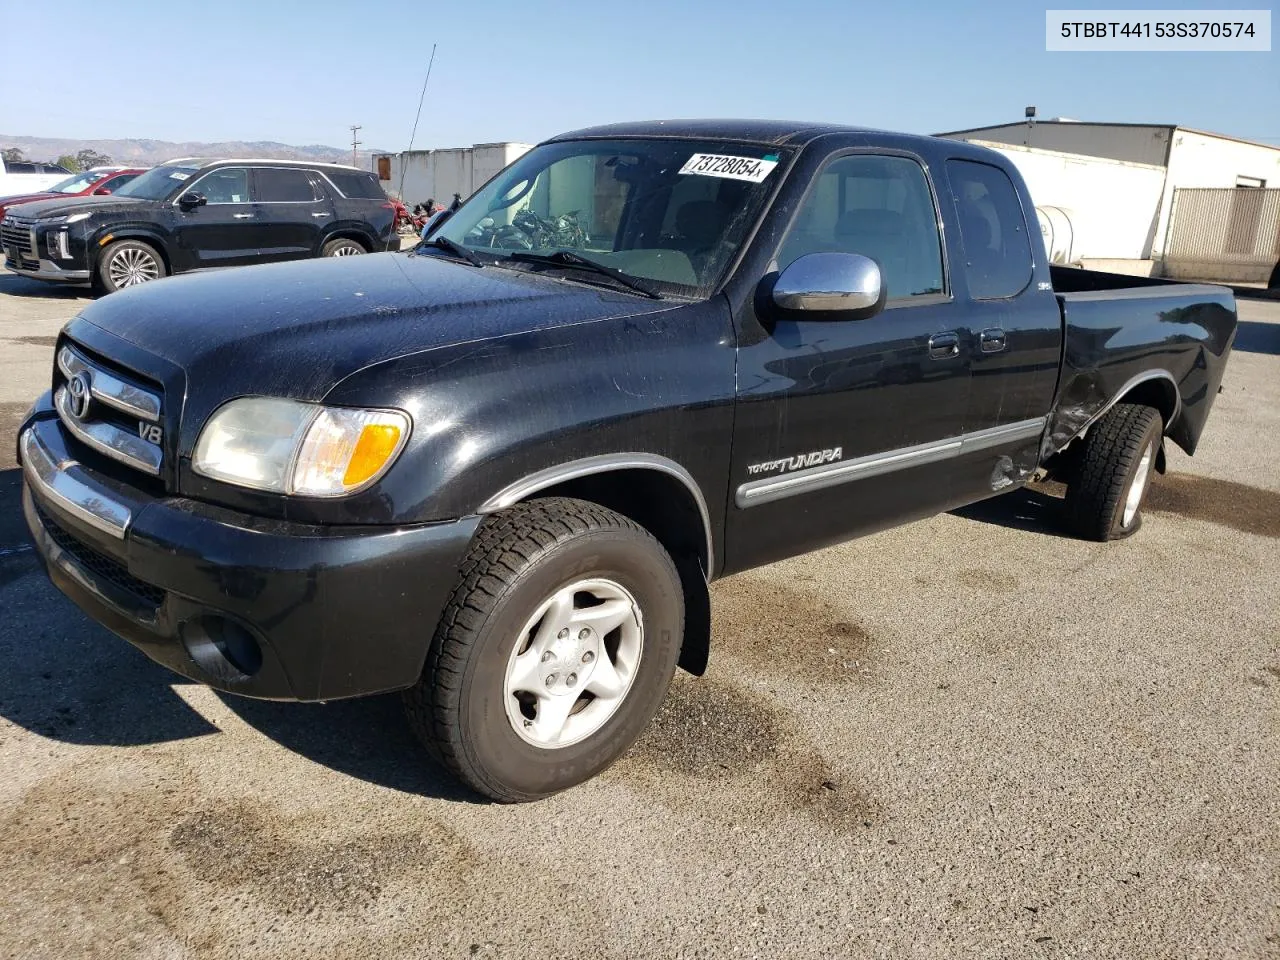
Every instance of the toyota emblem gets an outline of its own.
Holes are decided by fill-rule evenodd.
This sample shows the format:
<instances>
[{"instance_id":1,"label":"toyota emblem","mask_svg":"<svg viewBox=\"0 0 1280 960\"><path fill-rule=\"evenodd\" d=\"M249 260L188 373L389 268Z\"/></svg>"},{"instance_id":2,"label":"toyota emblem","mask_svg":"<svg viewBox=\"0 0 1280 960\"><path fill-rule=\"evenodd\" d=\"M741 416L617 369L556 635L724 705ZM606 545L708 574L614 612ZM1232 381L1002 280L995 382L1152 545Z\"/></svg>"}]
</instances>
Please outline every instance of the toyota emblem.
<instances>
[{"instance_id":1,"label":"toyota emblem","mask_svg":"<svg viewBox=\"0 0 1280 960\"><path fill-rule=\"evenodd\" d=\"M87 372L80 372L70 380L67 387L70 397L69 408L72 415L77 419L83 419L89 411L91 400L91 380Z\"/></svg>"}]
</instances>

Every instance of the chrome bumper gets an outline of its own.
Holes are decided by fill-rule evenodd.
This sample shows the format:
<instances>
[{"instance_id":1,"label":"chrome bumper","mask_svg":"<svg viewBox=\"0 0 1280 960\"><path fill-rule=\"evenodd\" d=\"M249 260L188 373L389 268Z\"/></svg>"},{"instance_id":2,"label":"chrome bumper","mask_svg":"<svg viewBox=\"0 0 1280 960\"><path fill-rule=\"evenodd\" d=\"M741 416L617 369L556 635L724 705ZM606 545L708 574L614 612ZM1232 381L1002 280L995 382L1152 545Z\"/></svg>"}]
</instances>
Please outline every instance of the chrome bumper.
<instances>
[{"instance_id":1,"label":"chrome bumper","mask_svg":"<svg viewBox=\"0 0 1280 960\"><path fill-rule=\"evenodd\" d=\"M132 520L132 511L117 499L114 493L92 479L76 460L57 456L42 443L33 426L23 432L19 442L19 452L24 475L31 489L43 498L84 523L112 537L124 539Z\"/></svg>"}]
</instances>

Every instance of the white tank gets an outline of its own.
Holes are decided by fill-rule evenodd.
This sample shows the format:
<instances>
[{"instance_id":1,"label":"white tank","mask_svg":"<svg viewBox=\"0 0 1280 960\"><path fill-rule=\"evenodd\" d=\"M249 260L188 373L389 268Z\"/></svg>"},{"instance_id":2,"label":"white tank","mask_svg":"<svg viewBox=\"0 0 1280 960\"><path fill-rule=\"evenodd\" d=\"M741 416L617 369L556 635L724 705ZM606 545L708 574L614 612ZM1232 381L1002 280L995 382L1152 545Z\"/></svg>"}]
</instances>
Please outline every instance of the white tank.
<instances>
[{"instance_id":1,"label":"white tank","mask_svg":"<svg viewBox=\"0 0 1280 960\"><path fill-rule=\"evenodd\" d=\"M1057 206L1037 206L1036 212L1044 242L1045 249L1051 263L1060 264L1070 264L1073 260L1073 250L1075 239L1075 232L1070 210Z\"/></svg>"}]
</instances>

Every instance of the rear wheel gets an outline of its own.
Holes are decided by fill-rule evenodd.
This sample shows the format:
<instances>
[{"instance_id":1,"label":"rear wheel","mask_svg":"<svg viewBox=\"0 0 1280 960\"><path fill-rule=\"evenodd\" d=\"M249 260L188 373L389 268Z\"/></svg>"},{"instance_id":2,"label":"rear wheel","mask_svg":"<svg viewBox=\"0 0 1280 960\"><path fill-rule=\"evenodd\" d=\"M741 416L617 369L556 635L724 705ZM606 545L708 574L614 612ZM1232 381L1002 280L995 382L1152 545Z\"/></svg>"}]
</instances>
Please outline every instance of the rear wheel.
<instances>
[{"instance_id":1,"label":"rear wheel","mask_svg":"<svg viewBox=\"0 0 1280 960\"><path fill-rule=\"evenodd\" d=\"M366 250L359 242L346 238L337 238L324 244L321 255L325 257L335 257L367 254Z\"/></svg>"},{"instance_id":2,"label":"rear wheel","mask_svg":"<svg viewBox=\"0 0 1280 960\"><path fill-rule=\"evenodd\" d=\"M168 274L163 260L155 248L145 242L134 240L120 240L107 246L100 257L98 267L98 279L102 289L109 293L131 286L162 278Z\"/></svg>"},{"instance_id":3,"label":"rear wheel","mask_svg":"<svg viewBox=\"0 0 1280 960\"><path fill-rule=\"evenodd\" d=\"M521 504L485 520L461 569L460 580L436 630L421 680L403 696L411 726L433 755L455 775L478 792L503 803L537 799L583 782L606 768L636 740L663 701L679 655L684 618L680 577L668 554L649 533L625 517L589 502L557 498Z\"/></svg>"},{"instance_id":4,"label":"rear wheel","mask_svg":"<svg viewBox=\"0 0 1280 960\"><path fill-rule=\"evenodd\" d=\"M1091 429L1084 441L1085 446L1066 492L1066 513L1068 525L1078 536L1101 541L1119 539L1133 534L1141 525L1141 506L1153 475L1163 433L1163 422L1160 413L1152 407L1122 403L1115 406Z\"/></svg>"}]
</instances>

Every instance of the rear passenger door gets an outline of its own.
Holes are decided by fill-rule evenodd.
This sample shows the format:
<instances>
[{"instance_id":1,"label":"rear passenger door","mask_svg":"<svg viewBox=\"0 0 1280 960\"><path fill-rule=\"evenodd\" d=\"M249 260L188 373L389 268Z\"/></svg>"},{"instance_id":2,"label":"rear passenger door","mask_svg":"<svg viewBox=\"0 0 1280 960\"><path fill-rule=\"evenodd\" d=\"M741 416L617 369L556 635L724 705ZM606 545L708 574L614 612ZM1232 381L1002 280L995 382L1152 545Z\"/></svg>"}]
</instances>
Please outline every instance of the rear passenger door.
<instances>
[{"instance_id":1,"label":"rear passenger door","mask_svg":"<svg viewBox=\"0 0 1280 960\"><path fill-rule=\"evenodd\" d=\"M289 260L310 257L318 252L321 238L333 218L333 208L319 182L319 174L305 169L288 167L275 168L259 167L254 169L257 226L261 255L264 260Z\"/></svg>"},{"instance_id":2,"label":"rear passenger door","mask_svg":"<svg viewBox=\"0 0 1280 960\"><path fill-rule=\"evenodd\" d=\"M1026 479L1037 466L1039 442L1056 387L1062 347L1061 313L1048 279L1042 241L1033 209L1025 209L1017 189L1004 170L995 165L952 157L945 163L964 265L957 278L957 296L963 300L972 377L964 429L969 439L955 465L956 498L971 501L992 495Z\"/></svg>"}]
</instances>

